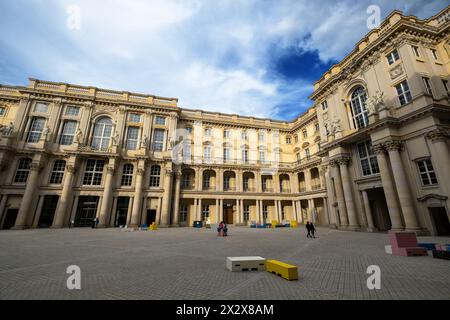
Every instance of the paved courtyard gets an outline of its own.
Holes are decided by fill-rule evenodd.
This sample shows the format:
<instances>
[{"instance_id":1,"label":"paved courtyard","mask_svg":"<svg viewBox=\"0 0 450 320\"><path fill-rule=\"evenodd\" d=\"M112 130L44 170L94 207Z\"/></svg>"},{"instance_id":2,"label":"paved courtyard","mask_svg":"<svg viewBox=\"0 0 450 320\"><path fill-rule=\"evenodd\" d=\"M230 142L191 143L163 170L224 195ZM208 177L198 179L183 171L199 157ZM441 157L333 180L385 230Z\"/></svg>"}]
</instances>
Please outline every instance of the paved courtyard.
<instances>
[{"instance_id":1,"label":"paved courtyard","mask_svg":"<svg viewBox=\"0 0 450 320\"><path fill-rule=\"evenodd\" d=\"M450 299L450 261L423 257L397 257L385 254L383 245L388 244L387 235L341 231L318 228L318 239L306 239L304 229L252 229L244 227L231 227L229 237L219 239L214 231L209 229L175 228L144 232L122 232L117 229L77 229L6 231L0 232L0 299L224 299ZM268 259L277 259L299 266L300 280L290 282L266 272L246 272L232 273L225 268L226 256L259 255ZM68 290L66 286L66 268L70 265L80 265L82 276L82 290ZM369 265L378 265L381 270L381 290L369 290L366 285L367 277L366 270ZM437 241L450 243L450 238L421 237L419 241L428 242Z\"/></svg>"}]
</instances>

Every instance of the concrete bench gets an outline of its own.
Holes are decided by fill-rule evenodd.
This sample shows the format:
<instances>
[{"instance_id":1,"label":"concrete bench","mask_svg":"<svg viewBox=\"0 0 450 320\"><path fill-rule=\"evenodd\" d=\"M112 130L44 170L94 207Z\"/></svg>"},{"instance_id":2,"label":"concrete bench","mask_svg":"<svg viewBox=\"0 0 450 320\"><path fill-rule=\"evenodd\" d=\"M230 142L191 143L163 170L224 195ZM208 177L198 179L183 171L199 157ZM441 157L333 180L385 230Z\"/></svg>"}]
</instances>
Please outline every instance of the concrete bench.
<instances>
[{"instance_id":1,"label":"concrete bench","mask_svg":"<svg viewBox=\"0 0 450 320\"><path fill-rule=\"evenodd\" d=\"M259 256L246 256L242 257L227 257L226 262L226 267L231 271L264 271L266 267L265 266L266 259Z\"/></svg>"},{"instance_id":2,"label":"concrete bench","mask_svg":"<svg viewBox=\"0 0 450 320\"><path fill-rule=\"evenodd\" d=\"M274 260L267 260L266 263L266 271L277 275L288 280L298 280L298 269L296 266L285 263L280 261Z\"/></svg>"},{"instance_id":3,"label":"concrete bench","mask_svg":"<svg viewBox=\"0 0 450 320\"><path fill-rule=\"evenodd\" d=\"M391 245L393 255L402 256L428 256L427 250L423 248L418 246L416 234L413 232L389 232L389 238Z\"/></svg>"}]
</instances>

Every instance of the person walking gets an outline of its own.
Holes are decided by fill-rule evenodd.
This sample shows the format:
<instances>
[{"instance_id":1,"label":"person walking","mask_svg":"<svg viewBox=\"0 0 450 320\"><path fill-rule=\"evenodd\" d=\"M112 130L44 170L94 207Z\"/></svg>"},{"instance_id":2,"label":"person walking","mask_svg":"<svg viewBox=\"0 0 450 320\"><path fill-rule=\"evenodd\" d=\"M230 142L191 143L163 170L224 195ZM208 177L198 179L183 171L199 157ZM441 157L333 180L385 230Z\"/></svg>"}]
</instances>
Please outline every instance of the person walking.
<instances>
[{"instance_id":1,"label":"person walking","mask_svg":"<svg viewBox=\"0 0 450 320\"><path fill-rule=\"evenodd\" d=\"M309 222L310 221L307 221L305 226L307 230L307 238L313 237L311 235L311 226Z\"/></svg>"},{"instance_id":2,"label":"person walking","mask_svg":"<svg viewBox=\"0 0 450 320\"><path fill-rule=\"evenodd\" d=\"M315 239L315 231L316 231L314 226L312 222L310 224L310 231L313 239L314 237Z\"/></svg>"}]
</instances>

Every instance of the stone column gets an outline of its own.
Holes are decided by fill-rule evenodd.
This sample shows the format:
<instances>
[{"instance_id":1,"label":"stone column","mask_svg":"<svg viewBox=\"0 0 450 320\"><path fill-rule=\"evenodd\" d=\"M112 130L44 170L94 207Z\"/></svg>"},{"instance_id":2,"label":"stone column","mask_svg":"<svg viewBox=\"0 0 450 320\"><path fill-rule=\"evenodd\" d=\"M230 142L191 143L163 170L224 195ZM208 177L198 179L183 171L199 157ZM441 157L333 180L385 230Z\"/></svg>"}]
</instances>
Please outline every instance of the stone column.
<instances>
[{"instance_id":1,"label":"stone column","mask_svg":"<svg viewBox=\"0 0 450 320\"><path fill-rule=\"evenodd\" d=\"M330 215L330 211L329 211L327 198L323 198L323 202L324 218L325 216L327 220L326 223L329 227L330 225L330 220L331 222Z\"/></svg>"},{"instance_id":2,"label":"stone column","mask_svg":"<svg viewBox=\"0 0 450 320\"><path fill-rule=\"evenodd\" d=\"M0 207L0 230L3 226L3 222L6 215L5 209L7 201L8 196L9 195L5 194L1 196Z\"/></svg>"},{"instance_id":3,"label":"stone column","mask_svg":"<svg viewBox=\"0 0 450 320\"><path fill-rule=\"evenodd\" d=\"M298 193L299 191L299 186L298 175L295 173L291 173L290 176L291 193Z\"/></svg>"},{"instance_id":4,"label":"stone column","mask_svg":"<svg viewBox=\"0 0 450 320\"><path fill-rule=\"evenodd\" d=\"M342 157L337 161L339 161L340 171L342 179L342 182L345 200L347 211L349 222L348 229L355 230L359 228L359 226L355 208L352 189L350 176L348 168L348 163L349 165L350 158L346 157Z\"/></svg>"},{"instance_id":5,"label":"stone column","mask_svg":"<svg viewBox=\"0 0 450 320\"><path fill-rule=\"evenodd\" d=\"M259 200L256 200L255 203L256 219L256 223L261 223L260 218L261 220L260 216L260 213Z\"/></svg>"},{"instance_id":6,"label":"stone column","mask_svg":"<svg viewBox=\"0 0 450 320\"><path fill-rule=\"evenodd\" d=\"M279 173L274 173L273 176L273 192L278 193L280 193L281 192L280 188L280 184Z\"/></svg>"},{"instance_id":7,"label":"stone column","mask_svg":"<svg viewBox=\"0 0 450 320\"><path fill-rule=\"evenodd\" d=\"M336 200L338 204L340 222L340 226L344 227L344 228L348 226L347 210L345 204L345 200L342 185L340 173L337 161L330 161L330 164L333 169L334 173L333 175L334 177L334 181L336 192Z\"/></svg>"},{"instance_id":8,"label":"stone column","mask_svg":"<svg viewBox=\"0 0 450 320\"><path fill-rule=\"evenodd\" d=\"M427 137L432 143L431 149L433 166L435 170L439 185L442 190L443 194L448 195L450 194L449 185L450 178L450 174L448 168L448 160L450 155L447 143L449 139L449 133L442 129L438 129L428 133ZM449 208L450 205L450 199L447 199L447 204Z\"/></svg>"},{"instance_id":9,"label":"stone column","mask_svg":"<svg viewBox=\"0 0 450 320\"><path fill-rule=\"evenodd\" d=\"M241 222L239 221L240 215L240 200L238 199L236 199L236 215L235 213L236 220L236 224L238 224Z\"/></svg>"},{"instance_id":10,"label":"stone column","mask_svg":"<svg viewBox=\"0 0 450 320\"><path fill-rule=\"evenodd\" d=\"M164 190L162 203L161 222L161 226L168 226L170 223L170 212L171 204L172 182L173 172L171 169L167 168L165 169L164 186Z\"/></svg>"},{"instance_id":11,"label":"stone column","mask_svg":"<svg viewBox=\"0 0 450 320\"><path fill-rule=\"evenodd\" d=\"M368 197L366 189L361 191L362 193L363 201L366 217L368 225L368 231L372 232L376 231L376 228L374 227L373 218L372 214Z\"/></svg>"},{"instance_id":12,"label":"stone column","mask_svg":"<svg viewBox=\"0 0 450 320\"><path fill-rule=\"evenodd\" d=\"M219 199L219 222L224 220L223 213L223 199Z\"/></svg>"},{"instance_id":13,"label":"stone column","mask_svg":"<svg viewBox=\"0 0 450 320\"><path fill-rule=\"evenodd\" d=\"M217 197L215 200L215 219L217 223L220 223L219 218L220 218L219 205L219 200Z\"/></svg>"},{"instance_id":14,"label":"stone column","mask_svg":"<svg viewBox=\"0 0 450 320\"><path fill-rule=\"evenodd\" d=\"M278 220L276 221L280 222L279 219L280 217L278 204L278 200L274 200L275 213L275 217L277 218L273 219L272 217L272 220Z\"/></svg>"},{"instance_id":15,"label":"stone column","mask_svg":"<svg viewBox=\"0 0 450 320\"><path fill-rule=\"evenodd\" d=\"M403 225L400 211L397 200L396 193L393 183L386 156L385 151L382 145L378 144L379 145L373 145L373 151L377 156L377 160L380 172L381 180L388 208L388 210L391 222L391 230L395 231L399 231L403 230Z\"/></svg>"},{"instance_id":16,"label":"stone column","mask_svg":"<svg viewBox=\"0 0 450 320\"><path fill-rule=\"evenodd\" d=\"M108 226L111 214L111 206L113 186L113 180L115 169L113 165L109 165L106 167L107 173L104 188L103 198L100 210L99 219L99 228L103 228Z\"/></svg>"},{"instance_id":17,"label":"stone column","mask_svg":"<svg viewBox=\"0 0 450 320\"><path fill-rule=\"evenodd\" d=\"M405 230L415 231L420 230L416 215L412 198L410 192L408 182L402 162L400 154L401 143L397 141L390 141L385 144L386 148L388 151L390 159L395 183L405 223Z\"/></svg>"},{"instance_id":18,"label":"stone column","mask_svg":"<svg viewBox=\"0 0 450 320\"><path fill-rule=\"evenodd\" d=\"M141 219L142 214L141 210L142 204L142 187L144 179L145 173L145 165L144 163L144 167L138 168L137 167L136 174L136 182L134 190L134 195L133 208L131 212L131 227L136 227L138 226ZM154 219L157 221L159 220Z\"/></svg>"},{"instance_id":19,"label":"stone column","mask_svg":"<svg viewBox=\"0 0 450 320\"><path fill-rule=\"evenodd\" d=\"M308 220L311 222L315 223L314 218L314 204L313 199L308 199Z\"/></svg>"},{"instance_id":20,"label":"stone column","mask_svg":"<svg viewBox=\"0 0 450 320\"><path fill-rule=\"evenodd\" d=\"M38 198L38 202L37 207L35 213L36 211L32 225L32 228L37 228L39 223L40 217L42 213L42 210L44 202L45 196L39 196Z\"/></svg>"},{"instance_id":21,"label":"stone column","mask_svg":"<svg viewBox=\"0 0 450 320\"><path fill-rule=\"evenodd\" d=\"M292 202L292 212L293 220L294 218L296 222L298 220L297 217L297 212L296 203L293 199Z\"/></svg>"},{"instance_id":22,"label":"stone column","mask_svg":"<svg viewBox=\"0 0 450 320\"><path fill-rule=\"evenodd\" d=\"M196 199L198 200L197 202L197 206L196 211L197 209L196 216L196 221L201 221L202 219L202 199Z\"/></svg>"},{"instance_id":23,"label":"stone column","mask_svg":"<svg viewBox=\"0 0 450 320\"><path fill-rule=\"evenodd\" d=\"M305 187L306 191L311 191L312 189L311 173L310 168L306 168L303 172L304 172L305 182Z\"/></svg>"},{"instance_id":24,"label":"stone column","mask_svg":"<svg viewBox=\"0 0 450 320\"><path fill-rule=\"evenodd\" d=\"M21 201L18 213L14 227L12 229L18 230L27 228L29 225L30 216L32 213L32 204L34 196L38 186L38 182L39 174L41 168L39 163L33 162L30 167L30 170L25 189L24 194Z\"/></svg>"},{"instance_id":25,"label":"stone column","mask_svg":"<svg viewBox=\"0 0 450 320\"><path fill-rule=\"evenodd\" d=\"M173 205L173 215L172 226L179 226L179 205L180 199L181 179L181 173L182 172L179 171L175 172L175 191Z\"/></svg>"},{"instance_id":26,"label":"stone column","mask_svg":"<svg viewBox=\"0 0 450 320\"><path fill-rule=\"evenodd\" d=\"M73 178L76 171L74 165L66 165L66 170L62 192L58 202L52 226L52 228L61 228L66 226L67 222L67 213L71 211L69 210L72 197L72 190Z\"/></svg>"},{"instance_id":27,"label":"stone column","mask_svg":"<svg viewBox=\"0 0 450 320\"><path fill-rule=\"evenodd\" d=\"M256 187L255 191L259 193L263 192L262 191L262 183L261 172L259 171L257 172L256 173L255 177L256 183Z\"/></svg>"},{"instance_id":28,"label":"stone column","mask_svg":"<svg viewBox=\"0 0 450 320\"><path fill-rule=\"evenodd\" d=\"M198 168L196 168L195 171L195 183L194 190L199 191L203 190L202 189L202 173L200 169Z\"/></svg>"},{"instance_id":29,"label":"stone column","mask_svg":"<svg viewBox=\"0 0 450 320\"><path fill-rule=\"evenodd\" d=\"M223 169L218 169L218 171L216 173L216 191L218 192L222 192L223 190Z\"/></svg>"},{"instance_id":30,"label":"stone column","mask_svg":"<svg viewBox=\"0 0 450 320\"><path fill-rule=\"evenodd\" d=\"M235 191L238 192L242 192L242 172L241 170L237 170L235 173Z\"/></svg>"}]
</instances>

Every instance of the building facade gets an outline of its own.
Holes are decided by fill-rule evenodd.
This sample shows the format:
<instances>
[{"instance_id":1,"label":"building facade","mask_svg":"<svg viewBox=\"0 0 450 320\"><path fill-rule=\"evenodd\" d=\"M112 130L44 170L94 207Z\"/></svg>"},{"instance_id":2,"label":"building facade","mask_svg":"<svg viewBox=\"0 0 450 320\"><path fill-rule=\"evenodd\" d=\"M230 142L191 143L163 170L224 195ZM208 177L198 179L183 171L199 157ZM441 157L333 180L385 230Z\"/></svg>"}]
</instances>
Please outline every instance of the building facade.
<instances>
[{"instance_id":1,"label":"building facade","mask_svg":"<svg viewBox=\"0 0 450 320\"><path fill-rule=\"evenodd\" d=\"M449 7L435 16L423 21L394 11L378 29L371 31L342 62L332 67L316 84L311 98L315 104L292 122L286 122L180 108L176 99L31 79L27 87L0 85L0 228L5 229L48 227L86 226L97 216L101 227L136 226L156 221L160 226L191 226L194 221L210 220L212 224L222 220L238 225L276 221L310 221L335 228L366 231L411 230L424 234L449 234L450 184L449 146L450 112L448 79L450 67Z\"/></svg>"}]
</instances>

